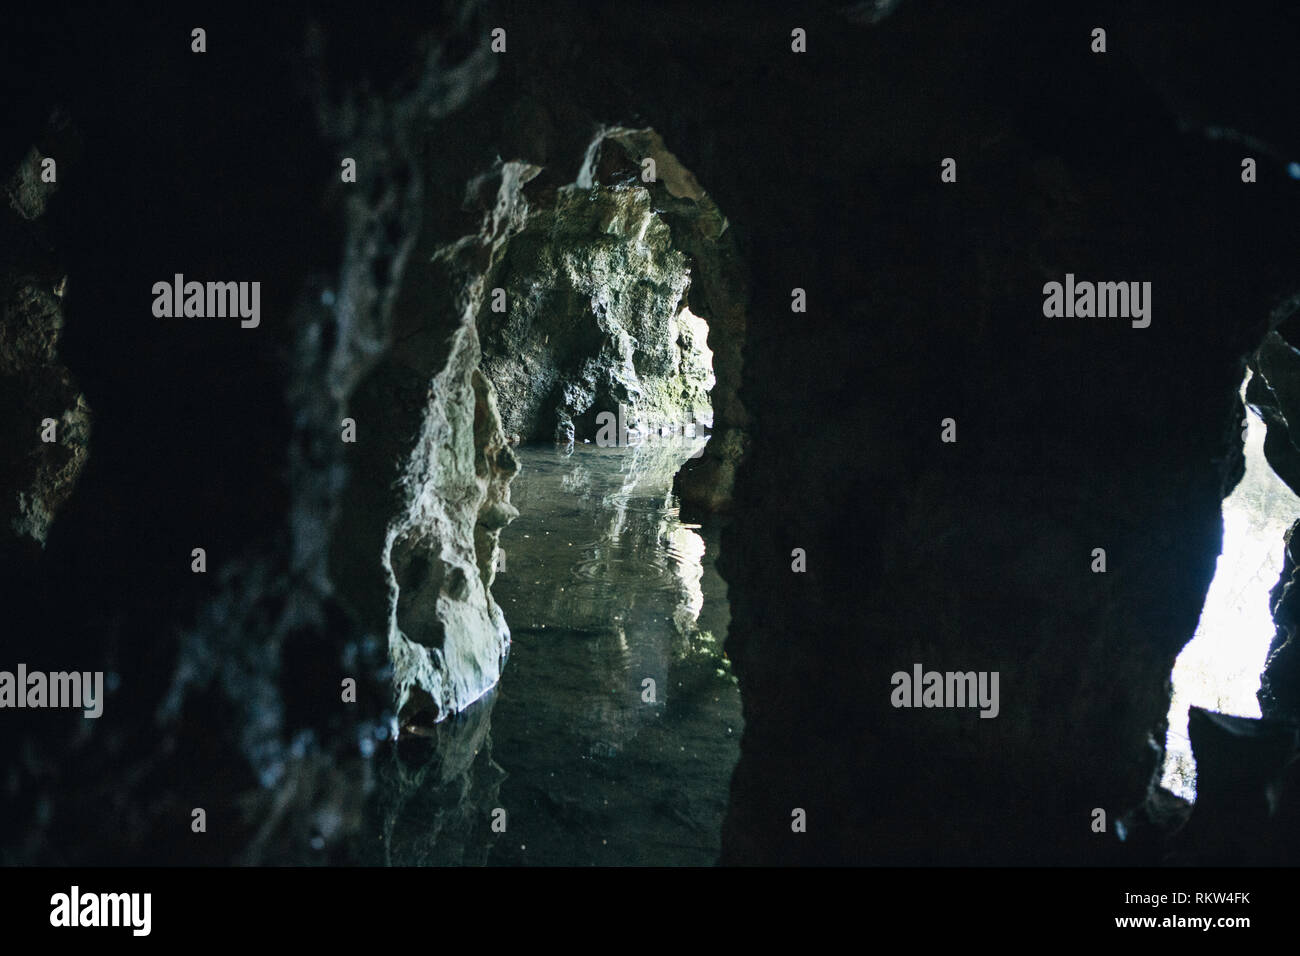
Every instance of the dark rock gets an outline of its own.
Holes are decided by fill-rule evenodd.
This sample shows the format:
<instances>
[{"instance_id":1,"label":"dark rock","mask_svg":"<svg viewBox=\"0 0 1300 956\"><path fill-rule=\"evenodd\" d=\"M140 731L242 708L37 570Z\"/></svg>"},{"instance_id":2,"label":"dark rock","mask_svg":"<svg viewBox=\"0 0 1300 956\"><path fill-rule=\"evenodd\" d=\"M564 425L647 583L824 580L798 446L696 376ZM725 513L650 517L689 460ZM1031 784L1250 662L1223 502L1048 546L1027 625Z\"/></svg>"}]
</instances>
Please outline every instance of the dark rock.
<instances>
[{"instance_id":1,"label":"dark rock","mask_svg":"<svg viewBox=\"0 0 1300 956\"><path fill-rule=\"evenodd\" d=\"M1263 717L1300 722L1300 648L1297 644L1297 635L1300 631L1300 581L1297 577L1297 553L1300 549L1300 537L1296 536L1300 525L1298 520L1286 533L1283 566L1278 582L1270 592L1270 608L1276 627L1275 635L1270 645L1261 679L1261 685L1257 695Z\"/></svg>"},{"instance_id":2,"label":"dark rock","mask_svg":"<svg viewBox=\"0 0 1300 956\"><path fill-rule=\"evenodd\" d=\"M1189 710L1189 734L1197 767L1197 798L1189 820L1173 841L1169 862L1184 865L1213 866L1274 865L1293 859L1300 845L1295 842L1296 791L1295 787L1296 735L1294 726L1278 722L1229 716L1194 707Z\"/></svg>"},{"instance_id":3,"label":"dark rock","mask_svg":"<svg viewBox=\"0 0 1300 956\"><path fill-rule=\"evenodd\" d=\"M59 181L43 182L41 164L47 150L58 153L62 175L74 174L80 139L66 116L54 113L42 134L41 147L33 146L6 183L7 207L0 211L0 376L0 446L7 450L0 464L0 553L24 551L34 545L43 547L55 516L72 493L90 452L91 410L60 355L59 343L64 327L68 278L57 247L60 238L43 222L48 204L57 193ZM47 420L55 441L45 441Z\"/></svg>"},{"instance_id":4,"label":"dark rock","mask_svg":"<svg viewBox=\"0 0 1300 956\"><path fill-rule=\"evenodd\" d=\"M1252 359L1252 369L1255 373L1247 387L1247 401L1256 409L1267 426L1264 450L1266 458L1273 469L1294 492L1300 485L1300 453L1290 428L1290 422L1300 422L1300 354L1276 332L1270 332Z\"/></svg>"}]
</instances>

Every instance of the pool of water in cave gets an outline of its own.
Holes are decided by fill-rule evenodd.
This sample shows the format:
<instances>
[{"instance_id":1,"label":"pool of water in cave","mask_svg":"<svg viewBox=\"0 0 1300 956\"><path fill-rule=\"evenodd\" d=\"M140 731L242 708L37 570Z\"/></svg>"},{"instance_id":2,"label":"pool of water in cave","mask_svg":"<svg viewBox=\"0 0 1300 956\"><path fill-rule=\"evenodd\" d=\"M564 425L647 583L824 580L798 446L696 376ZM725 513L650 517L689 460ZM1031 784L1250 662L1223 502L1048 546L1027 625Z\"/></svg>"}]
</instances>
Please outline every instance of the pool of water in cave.
<instances>
[{"instance_id":1,"label":"pool of water in cave","mask_svg":"<svg viewBox=\"0 0 1300 956\"><path fill-rule=\"evenodd\" d=\"M498 689L463 714L437 725L433 739L404 740L381 768L383 862L395 864L591 865L596 864L712 864L717 857L731 773L738 758L742 722L739 692L722 649L729 619L725 584L715 571L719 526L683 524L671 488L673 474L700 444L677 440L619 449L580 444L567 451L547 446L516 449L522 466L510 489L521 516L502 533L503 558L492 590L512 629L512 649Z\"/></svg>"}]
</instances>

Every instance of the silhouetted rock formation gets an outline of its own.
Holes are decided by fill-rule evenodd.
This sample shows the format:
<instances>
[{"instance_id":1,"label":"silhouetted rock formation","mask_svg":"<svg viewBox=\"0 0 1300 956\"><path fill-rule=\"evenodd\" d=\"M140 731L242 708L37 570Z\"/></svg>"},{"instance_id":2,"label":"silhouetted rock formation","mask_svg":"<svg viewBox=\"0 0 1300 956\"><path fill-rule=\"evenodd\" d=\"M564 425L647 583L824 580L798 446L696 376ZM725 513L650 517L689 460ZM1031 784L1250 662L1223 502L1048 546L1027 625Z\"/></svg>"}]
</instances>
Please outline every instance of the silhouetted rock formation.
<instances>
[{"instance_id":1,"label":"silhouetted rock formation","mask_svg":"<svg viewBox=\"0 0 1300 956\"><path fill-rule=\"evenodd\" d=\"M1167 862L1179 865L1222 866L1259 865L1284 865L1292 861L1300 850L1298 819L1297 758L1295 726L1273 721L1228 716L1193 707L1189 710L1189 734L1197 767L1197 799L1185 826L1175 835Z\"/></svg>"}]
</instances>

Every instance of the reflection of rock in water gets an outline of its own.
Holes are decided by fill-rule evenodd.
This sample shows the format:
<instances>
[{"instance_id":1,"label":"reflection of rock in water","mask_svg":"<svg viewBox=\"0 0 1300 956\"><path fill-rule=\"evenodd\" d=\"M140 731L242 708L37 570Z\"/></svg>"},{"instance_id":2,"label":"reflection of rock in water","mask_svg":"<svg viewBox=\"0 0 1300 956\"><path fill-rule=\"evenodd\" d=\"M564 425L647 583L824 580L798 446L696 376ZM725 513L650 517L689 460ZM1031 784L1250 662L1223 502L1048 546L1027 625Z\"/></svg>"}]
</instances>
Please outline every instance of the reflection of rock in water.
<instances>
[{"instance_id":1,"label":"reflection of rock in water","mask_svg":"<svg viewBox=\"0 0 1300 956\"><path fill-rule=\"evenodd\" d=\"M417 761L394 762L386 779L385 854L392 863L710 864L717 856L731 770L737 758L741 723L740 697L721 650L728 622L725 585L715 571L717 528L705 532L679 523L671 475L693 449L691 445L649 442L635 449L578 445L569 452L548 447L521 447L521 472L510 488L521 515L501 536L509 558L492 585L513 634L512 652L497 692L462 717L433 728L438 754L427 744ZM507 810L508 837L491 831L491 814L497 806Z\"/></svg>"},{"instance_id":2,"label":"reflection of rock in water","mask_svg":"<svg viewBox=\"0 0 1300 956\"><path fill-rule=\"evenodd\" d=\"M523 527L541 527L541 536L526 531L508 531L502 541L515 576L528 576L535 586L551 581L556 587L524 595L513 588L514 606L507 609L512 630L538 626L547 621L562 621L571 628L600 629L628 620L622 596L644 601L644 596L655 591L680 591L681 605L699 613L699 562L704 547L697 534L680 524L670 490L673 475L696 446L671 442L647 442L632 449L601 449L580 445L575 455L526 450L527 480L515 488L516 505L529 516Z\"/></svg>"},{"instance_id":3,"label":"reflection of rock in water","mask_svg":"<svg viewBox=\"0 0 1300 956\"><path fill-rule=\"evenodd\" d=\"M651 715L642 704L640 681L641 666L631 658L625 630L620 626L592 629L548 628L516 633L516 640L523 639L542 653L528 656L530 681L554 688L560 706L574 712L573 729L582 739L580 750L583 755L609 756L618 752L626 738L636 732L637 723Z\"/></svg>"},{"instance_id":4,"label":"reflection of rock in water","mask_svg":"<svg viewBox=\"0 0 1300 956\"><path fill-rule=\"evenodd\" d=\"M493 690L460 714L426 728L418 735L403 735L382 771L383 863L395 866L485 864L494 839L500 835L492 831L493 813L500 805L499 790L506 773L492 758L491 715L496 696Z\"/></svg>"},{"instance_id":5,"label":"reflection of rock in water","mask_svg":"<svg viewBox=\"0 0 1300 956\"><path fill-rule=\"evenodd\" d=\"M592 710L589 725L602 727L600 739L590 742L594 752L615 753L639 722L653 718L653 708L646 706L644 680L654 680L654 704L667 695L669 663L687 653L703 601L700 583L704 543L697 533L679 523L671 490L672 477L689 455L704 442L646 441L629 449L580 448L571 454L529 451L525 467L531 473L517 488L517 503L528 519L522 527L540 527L541 532L508 532L504 543L517 571L533 588L501 587L517 641L524 635L581 642L581 648L556 647L547 662L548 679L559 685L567 684L563 668L577 662L586 674L581 693L596 694L584 704Z\"/></svg>"}]
</instances>

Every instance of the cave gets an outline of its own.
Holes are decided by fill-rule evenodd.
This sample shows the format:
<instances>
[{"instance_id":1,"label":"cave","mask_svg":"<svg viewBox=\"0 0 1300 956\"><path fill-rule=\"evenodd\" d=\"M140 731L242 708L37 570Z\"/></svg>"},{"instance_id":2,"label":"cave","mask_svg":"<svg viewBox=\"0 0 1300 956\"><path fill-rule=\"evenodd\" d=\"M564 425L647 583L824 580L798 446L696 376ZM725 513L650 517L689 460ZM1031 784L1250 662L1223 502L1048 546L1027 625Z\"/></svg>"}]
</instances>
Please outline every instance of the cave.
<instances>
[{"instance_id":1,"label":"cave","mask_svg":"<svg viewBox=\"0 0 1300 956\"><path fill-rule=\"evenodd\" d=\"M13 867L583 865L1179 868L1294 865L1300 858L1300 583L1300 437L1300 193L1294 113L1296 13L1281 4L972 5L951 0L806 4L796 13L736 2L529 5L509 0L462 0L379 15L290 5L258 17L30 10L0 40L9 96L0 152L0 590L8 619L3 671L103 678L97 718L0 700L0 859ZM1253 656L1207 661L1199 672L1240 688L1231 699L1185 689L1199 630ZM1257 533L1246 617L1219 618L1243 521Z\"/></svg>"},{"instance_id":2,"label":"cave","mask_svg":"<svg viewBox=\"0 0 1300 956\"><path fill-rule=\"evenodd\" d=\"M483 290L474 317L480 356L475 382L475 443L505 478L480 508L472 542L487 602L506 626L484 636L499 668L459 696L440 694L456 660L445 655L448 625L437 610L442 593L462 602L470 595L462 569L434 572L440 554L421 547L390 554L396 592L393 632L398 731L407 735L381 785L385 865L522 864L538 859L552 865L702 865L717 859L729 780L743 727L737 683L723 649L729 613L716 559L731 486L716 474L706 485L676 486L687 465L723 460L707 453L714 441L728 446L733 470L743 421L735 389L745 307L743 278L725 217L652 129L602 128L582 150L576 179L560 185L539 166L494 166L471 179L470 190L496 189L493 210L511 209L507 234L494 236L491 224L434 251L436 263L462 262L465 246L492 243L491 255L464 268L466 287ZM531 835L518 841L492 838L509 831L511 807ZM733 359L715 376L714 349ZM683 521L682 508L693 509L704 524Z\"/></svg>"}]
</instances>

